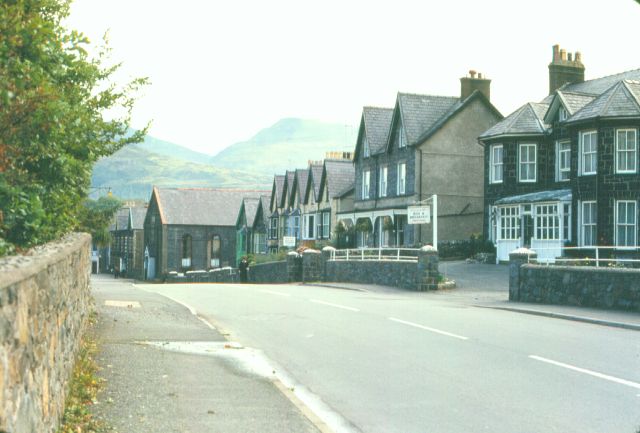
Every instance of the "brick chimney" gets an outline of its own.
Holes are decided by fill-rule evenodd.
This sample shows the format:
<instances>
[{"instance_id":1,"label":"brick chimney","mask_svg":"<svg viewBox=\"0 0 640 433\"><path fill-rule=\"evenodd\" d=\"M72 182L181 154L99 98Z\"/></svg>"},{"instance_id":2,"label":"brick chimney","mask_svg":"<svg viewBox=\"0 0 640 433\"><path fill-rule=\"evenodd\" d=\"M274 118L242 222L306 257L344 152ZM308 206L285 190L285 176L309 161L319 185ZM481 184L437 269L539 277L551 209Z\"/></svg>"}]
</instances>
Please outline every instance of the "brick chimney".
<instances>
[{"instance_id":1,"label":"brick chimney","mask_svg":"<svg viewBox=\"0 0 640 433\"><path fill-rule=\"evenodd\" d=\"M474 70L469 70L469 76L460 78L461 84L461 94L460 98L465 99L472 94L475 90L479 90L489 101L490 99L490 86L491 80L483 77L482 73L478 73Z\"/></svg>"},{"instance_id":2,"label":"brick chimney","mask_svg":"<svg viewBox=\"0 0 640 433\"><path fill-rule=\"evenodd\" d=\"M549 92L550 94L562 86L567 83L579 83L584 81L584 74L585 68L581 60L581 53L577 52L573 55L567 52L558 45L553 45L553 56L552 61L549 65Z\"/></svg>"}]
</instances>

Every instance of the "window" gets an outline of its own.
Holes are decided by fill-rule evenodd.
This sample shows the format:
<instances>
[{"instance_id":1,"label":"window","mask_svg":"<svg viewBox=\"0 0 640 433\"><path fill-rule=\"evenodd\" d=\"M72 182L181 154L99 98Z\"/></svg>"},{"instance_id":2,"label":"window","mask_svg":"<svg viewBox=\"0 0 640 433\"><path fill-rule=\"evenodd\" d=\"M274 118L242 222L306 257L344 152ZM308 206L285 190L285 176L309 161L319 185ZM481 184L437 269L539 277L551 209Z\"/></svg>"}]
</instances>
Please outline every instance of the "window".
<instances>
[{"instance_id":1,"label":"window","mask_svg":"<svg viewBox=\"0 0 640 433\"><path fill-rule=\"evenodd\" d=\"M558 111L558 120L561 122L567 119L568 115L568 114L567 110L563 107L561 106Z\"/></svg>"},{"instance_id":2,"label":"window","mask_svg":"<svg viewBox=\"0 0 640 433\"><path fill-rule=\"evenodd\" d=\"M562 240L571 240L571 203L563 203L563 233Z\"/></svg>"},{"instance_id":3,"label":"window","mask_svg":"<svg viewBox=\"0 0 640 433\"><path fill-rule=\"evenodd\" d=\"M369 198L370 178L370 172L371 171L367 170L362 172L362 183L361 187L362 187L361 195L362 199L367 199Z\"/></svg>"},{"instance_id":4,"label":"window","mask_svg":"<svg viewBox=\"0 0 640 433\"><path fill-rule=\"evenodd\" d=\"M397 195L401 195L405 194L406 174L406 163L400 163L397 167Z\"/></svg>"},{"instance_id":5,"label":"window","mask_svg":"<svg viewBox=\"0 0 640 433\"><path fill-rule=\"evenodd\" d=\"M520 238L520 229L519 206L511 206L509 207L503 207L499 208L500 212L500 239L505 240L516 240Z\"/></svg>"},{"instance_id":6,"label":"window","mask_svg":"<svg viewBox=\"0 0 640 433\"><path fill-rule=\"evenodd\" d=\"M191 235L183 235L182 242L182 264L181 262L183 268L188 268L191 266L192 250L192 239Z\"/></svg>"},{"instance_id":7,"label":"window","mask_svg":"<svg viewBox=\"0 0 640 433\"><path fill-rule=\"evenodd\" d=\"M220 267L220 261L221 243L221 239L219 235L213 235L211 239L210 264L211 267Z\"/></svg>"},{"instance_id":8,"label":"window","mask_svg":"<svg viewBox=\"0 0 640 433\"><path fill-rule=\"evenodd\" d=\"M562 141L557 143L556 144L556 181L566 181L570 179L570 141Z\"/></svg>"},{"instance_id":9,"label":"window","mask_svg":"<svg viewBox=\"0 0 640 433\"><path fill-rule=\"evenodd\" d=\"M387 193L387 168L385 165L384 167L380 167L379 180L379 197L386 197Z\"/></svg>"},{"instance_id":10,"label":"window","mask_svg":"<svg viewBox=\"0 0 640 433\"><path fill-rule=\"evenodd\" d=\"M364 158L368 158L370 155L370 146L369 144L366 136L364 136L363 141L363 154Z\"/></svg>"},{"instance_id":11,"label":"window","mask_svg":"<svg viewBox=\"0 0 640 433\"><path fill-rule=\"evenodd\" d=\"M560 239L560 222L558 212L558 206L555 204L546 204L542 205L536 205L535 231L537 240L556 240Z\"/></svg>"},{"instance_id":12,"label":"window","mask_svg":"<svg viewBox=\"0 0 640 433\"><path fill-rule=\"evenodd\" d=\"M616 246L625 247L635 247L637 244L637 220L636 201L616 201L615 215L616 225Z\"/></svg>"},{"instance_id":13,"label":"window","mask_svg":"<svg viewBox=\"0 0 640 433\"><path fill-rule=\"evenodd\" d=\"M270 218L270 222L269 239L277 239L278 237L278 219L277 217L275 218Z\"/></svg>"},{"instance_id":14,"label":"window","mask_svg":"<svg viewBox=\"0 0 640 433\"><path fill-rule=\"evenodd\" d=\"M490 183L502 183L503 179L503 145L492 145L490 148Z\"/></svg>"},{"instance_id":15,"label":"window","mask_svg":"<svg viewBox=\"0 0 640 433\"><path fill-rule=\"evenodd\" d=\"M595 131L580 132L580 175L588 175L595 174L597 170L597 132Z\"/></svg>"},{"instance_id":16,"label":"window","mask_svg":"<svg viewBox=\"0 0 640 433\"><path fill-rule=\"evenodd\" d=\"M396 246L400 246L399 247L404 245L404 227L406 223L406 216L397 215L395 216L396 240Z\"/></svg>"},{"instance_id":17,"label":"window","mask_svg":"<svg viewBox=\"0 0 640 433\"><path fill-rule=\"evenodd\" d=\"M398 148L402 148L406 147L406 139L402 125L402 122L399 122L397 126L396 133L396 140L398 144Z\"/></svg>"},{"instance_id":18,"label":"window","mask_svg":"<svg viewBox=\"0 0 640 433\"><path fill-rule=\"evenodd\" d=\"M291 219L291 225L290 236L292 236L296 238L296 239L300 239L300 218L299 216L295 216L289 219Z\"/></svg>"},{"instance_id":19,"label":"window","mask_svg":"<svg viewBox=\"0 0 640 433\"><path fill-rule=\"evenodd\" d=\"M308 214L304 216L304 233L303 238L306 239L315 239L316 235L315 218L315 214Z\"/></svg>"},{"instance_id":20,"label":"window","mask_svg":"<svg viewBox=\"0 0 640 433\"><path fill-rule=\"evenodd\" d=\"M634 129L620 129L616 131L616 173L635 173L637 170L637 131Z\"/></svg>"},{"instance_id":21,"label":"window","mask_svg":"<svg viewBox=\"0 0 640 433\"><path fill-rule=\"evenodd\" d=\"M322 230L323 238L328 239L330 236L330 212L323 212L322 215Z\"/></svg>"},{"instance_id":22,"label":"window","mask_svg":"<svg viewBox=\"0 0 640 433\"><path fill-rule=\"evenodd\" d=\"M536 180L536 144L519 144L519 182L535 182Z\"/></svg>"},{"instance_id":23,"label":"window","mask_svg":"<svg viewBox=\"0 0 640 433\"><path fill-rule=\"evenodd\" d=\"M582 246L592 246L596 245L597 237L596 239L597 229L597 210L595 201L586 201L581 203L581 240Z\"/></svg>"}]
</instances>

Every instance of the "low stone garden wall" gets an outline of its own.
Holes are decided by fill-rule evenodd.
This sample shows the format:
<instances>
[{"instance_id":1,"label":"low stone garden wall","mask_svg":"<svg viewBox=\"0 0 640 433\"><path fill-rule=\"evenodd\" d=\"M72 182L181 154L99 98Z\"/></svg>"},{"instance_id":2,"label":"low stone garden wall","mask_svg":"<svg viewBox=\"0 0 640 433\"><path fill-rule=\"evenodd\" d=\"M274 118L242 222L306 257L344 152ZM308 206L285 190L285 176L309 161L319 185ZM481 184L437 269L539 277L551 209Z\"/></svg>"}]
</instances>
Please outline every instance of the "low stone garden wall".
<instances>
[{"instance_id":1,"label":"low stone garden wall","mask_svg":"<svg viewBox=\"0 0 640 433\"><path fill-rule=\"evenodd\" d=\"M287 261L281 261L279 262L274 262L252 265L251 266L248 273L248 281L252 283L288 283L287 270Z\"/></svg>"},{"instance_id":2,"label":"low stone garden wall","mask_svg":"<svg viewBox=\"0 0 640 433\"><path fill-rule=\"evenodd\" d=\"M559 266L541 265L527 262L535 261L535 256L520 250L520 254L510 254L510 272L509 299L514 301L568 305L625 310L640 311L640 269L576 266Z\"/></svg>"},{"instance_id":3,"label":"low stone garden wall","mask_svg":"<svg viewBox=\"0 0 640 433\"><path fill-rule=\"evenodd\" d=\"M64 409L67 386L91 306L90 287L89 282L91 267L90 255L91 239L88 234L71 234L61 241L36 248L26 256L13 256L0 259L0 431L15 433L51 433L56 431Z\"/></svg>"},{"instance_id":4,"label":"low stone garden wall","mask_svg":"<svg viewBox=\"0 0 640 433\"><path fill-rule=\"evenodd\" d=\"M235 283L239 282L239 276L237 268L224 267L205 271L207 270L191 271L184 273L171 272L167 274L165 282L170 283Z\"/></svg>"},{"instance_id":5,"label":"low stone garden wall","mask_svg":"<svg viewBox=\"0 0 640 433\"><path fill-rule=\"evenodd\" d=\"M337 282L349 282L365 284L373 284L398 287L411 290L416 290L418 274L416 263L412 262L393 262L389 261L385 262L371 261L329 261L326 265L326 281Z\"/></svg>"}]
</instances>

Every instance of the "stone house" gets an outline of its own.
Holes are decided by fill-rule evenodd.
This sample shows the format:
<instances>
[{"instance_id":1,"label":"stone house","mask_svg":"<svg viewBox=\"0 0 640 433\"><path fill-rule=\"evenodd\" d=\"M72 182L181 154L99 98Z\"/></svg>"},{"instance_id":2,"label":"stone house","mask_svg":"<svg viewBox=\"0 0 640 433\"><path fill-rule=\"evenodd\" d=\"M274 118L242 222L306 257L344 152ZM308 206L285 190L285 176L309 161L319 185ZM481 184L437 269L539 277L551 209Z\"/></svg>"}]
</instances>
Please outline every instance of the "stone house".
<instances>
[{"instance_id":1,"label":"stone house","mask_svg":"<svg viewBox=\"0 0 640 433\"><path fill-rule=\"evenodd\" d=\"M244 199L240 208L236 225L237 239L236 243L238 247L236 255L237 260L248 253L255 254L265 254L267 251L267 233L270 197L267 195L263 195L258 198L249 197Z\"/></svg>"},{"instance_id":2,"label":"stone house","mask_svg":"<svg viewBox=\"0 0 640 433\"><path fill-rule=\"evenodd\" d=\"M484 233L496 244L498 261L505 261L513 249L524 246L536 250L539 259L552 261L563 254L565 246L615 246L614 255L624 255L638 250L638 201L640 197L640 179L638 157L638 133L640 119L640 69L585 81L581 53L567 53L556 44L549 67L549 95L537 103L527 103L481 134L479 140L484 145L485 189ZM583 257L594 252L588 248L580 253Z\"/></svg>"},{"instance_id":3,"label":"stone house","mask_svg":"<svg viewBox=\"0 0 640 433\"><path fill-rule=\"evenodd\" d=\"M304 246L315 248L315 242L317 238L317 214L319 209L318 204L321 176L322 178L323 165L322 160L318 162L310 162L308 173L308 178L305 189L300 188L301 200L302 226L301 241Z\"/></svg>"},{"instance_id":4,"label":"stone house","mask_svg":"<svg viewBox=\"0 0 640 433\"><path fill-rule=\"evenodd\" d=\"M145 267L147 280L161 277L172 271L179 272L190 270L203 270L227 266L236 266L236 240L237 235L236 224L240 207L245 198L258 198L267 191L196 188L162 188L154 187L144 222Z\"/></svg>"},{"instance_id":5,"label":"stone house","mask_svg":"<svg viewBox=\"0 0 640 433\"><path fill-rule=\"evenodd\" d=\"M121 273L130 278L138 278L140 279L144 277L144 239L143 226L147 208L143 206L136 206L132 207L123 207L117 211L114 222L110 228L111 235L112 239L110 249L110 262L113 266L117 265Z\"/></svg>"},{"instance_id":6,"label":"stone house","mask_svg":"<svg viewBox=\"0 0 640 433\"><path fill-rule=\"evenodd\" d=\"M277 252L280 246L283 231L281 228L281 222L284 212L284 187L286 176L284 175L275 175L274 178L270 197L269 212L269 226L267 237L267 242L268 250L271 254Z\"/></svg>"},{"instance_id":7,"label":"stone house","mask_svg":"<svg viewBox=\"0 0 640 433\"><path fill-rule=\"evenodd\" d=\"M340 197L348 190L353 189L355 172L353 161L349 159L325 159L321 176L318 194L319 199L317 203L316 224L316 238L320 245L327 245L334 237L334 232L338 219L338 214L340 211Z\"/></svg>"},{"instance_id":8,"label":"stone house","mask_svg":"<svg viewBox=\"0 0 640 433\"><path fill-rule=\"evenodd\" d=\"M340 212L339 218L345 226L356 226L357 246L411 246L433 242L431 226L407 225L407 206L422 203L434 194L438 194L438 232L440 241L467 240L473 234L482 232L483 210L483 149L477 142L478 135L502 119L502 115L490 102L490 80L470 70L470 76L461 78L461 96L440 96L398 93L394 108L364 107L354 154L355 186L352 198L347 193L343 198L353 200L353 211Z\"/></svg>"}]
</instances>

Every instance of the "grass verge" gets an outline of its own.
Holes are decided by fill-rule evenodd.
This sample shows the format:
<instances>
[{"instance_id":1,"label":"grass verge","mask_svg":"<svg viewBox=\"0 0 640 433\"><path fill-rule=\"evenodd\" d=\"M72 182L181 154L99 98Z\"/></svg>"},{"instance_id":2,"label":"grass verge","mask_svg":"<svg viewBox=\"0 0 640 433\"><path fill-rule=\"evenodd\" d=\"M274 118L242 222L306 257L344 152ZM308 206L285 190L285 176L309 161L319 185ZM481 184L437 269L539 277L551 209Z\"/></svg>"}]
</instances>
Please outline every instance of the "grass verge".
<instances>
[{"instance_id":1,"label":"grass verge","mask_svg":"<svg viewBox=\"0 0 640 433\"><path fill-rule=\"evenodd\" d=\"M97 312L92 312L89 317L88 326L82 339L69 386L62 423L57 433L103 433L107 431L107 427L102 421L98 420L92 415L90 408L96 401L97 392L101 389L103 381L97 376L98 368L95 358L98 349L94 329L97 322Z\"/></svg>"}]
</instances>

